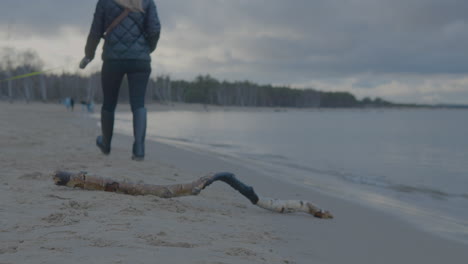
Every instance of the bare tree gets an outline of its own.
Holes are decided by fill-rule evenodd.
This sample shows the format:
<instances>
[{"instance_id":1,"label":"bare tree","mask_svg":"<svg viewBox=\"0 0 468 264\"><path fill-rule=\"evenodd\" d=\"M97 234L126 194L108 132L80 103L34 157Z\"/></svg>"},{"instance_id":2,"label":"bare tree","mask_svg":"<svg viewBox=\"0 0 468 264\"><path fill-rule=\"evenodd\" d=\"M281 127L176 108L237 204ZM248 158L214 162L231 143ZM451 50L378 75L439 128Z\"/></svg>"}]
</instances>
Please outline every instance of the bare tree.
<instances>
[{"instance_id":1,"label":"bare tree","mask_svg":"<svg viewBox=\"0 0 468 264\"><path fill-rule=\"evenodd\" d=\"M41 98L43 102L47 102L47 91L45 82L44 75L40 75L39 78L39 83L41 94Z\"/></svg>"},{"instance_id":2,"label":"bare tree","mask_svg":"<svg viewBox=\"0 0 468 264\"><path fill-rule=\"evenodd\" d=\"M7 83L8 83L8 95L10 103L13 102L13 83L11 82L13 82L10 78ZM8 69L7 74L7 76L11 76L11 73Z\"/></svg>"}]
</instances>

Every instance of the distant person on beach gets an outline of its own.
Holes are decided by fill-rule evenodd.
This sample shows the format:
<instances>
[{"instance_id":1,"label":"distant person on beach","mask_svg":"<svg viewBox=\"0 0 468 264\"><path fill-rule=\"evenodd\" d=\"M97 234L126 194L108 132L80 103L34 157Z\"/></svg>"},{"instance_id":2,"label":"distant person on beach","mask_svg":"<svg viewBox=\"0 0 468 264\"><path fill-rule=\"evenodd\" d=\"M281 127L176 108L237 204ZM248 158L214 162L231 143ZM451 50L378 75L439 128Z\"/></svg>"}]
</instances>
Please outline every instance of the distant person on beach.
<instances>
[{"instance_id":1,"label":"distant person on beach","mask_svg":"<svg viewBox=\"0 0 468 264\"><path fill-rule=\"evenodd\" d=\"M82 107L82 111L86 111L90 113L93 113L94 111L94 106L93 102L88 102L84 100L80 100L82 101L80 103Z\"/></svg>"},{"instance_id":2,"label":"distant person on beach","mask_svg":"<svg viewBox=\"0 0 468 264\"><path fill-rule=\"evenodd\" d=\"M68 111L69 109L70 111L71 105L71 99L70 97L66 97L63 101L63 103Z\"/></svg>"},{"instance_id":3,"label":"distant person on beach","mask_svg":"<svg viewBox=\"0 0 468 264\"><path fill-rule=\"evenodd\" d=\"M102 56L103 64L101 73L103 94L103 103L101 111L101 125L102 135L97 137L96 144L105 155L110 154L114 122L114 117L120 86L125 74L128 81L131 108L133 115L133 123L134 139L132 160L143 160L145 155L144 145L146 130L147 111L144 104L146 89L151 70L151 59L150 55L156 48L159 38L161 28L156 6L153 0L98 0L91 28L85 48L85 56L79 65L83 70L94 57L96 48L101 38L105 39Z\"/></svg>"}]
</instances>

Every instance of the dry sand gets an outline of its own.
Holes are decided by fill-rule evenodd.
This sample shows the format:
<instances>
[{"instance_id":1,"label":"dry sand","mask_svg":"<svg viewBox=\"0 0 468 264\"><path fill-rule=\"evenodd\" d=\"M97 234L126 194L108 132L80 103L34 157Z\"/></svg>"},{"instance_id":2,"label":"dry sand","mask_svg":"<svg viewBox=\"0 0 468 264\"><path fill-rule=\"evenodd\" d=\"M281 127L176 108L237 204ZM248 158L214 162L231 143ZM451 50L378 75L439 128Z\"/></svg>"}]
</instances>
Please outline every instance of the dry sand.
<instances>
[{"instance_id":1,"label":"dry sand","mask_svg":"<svg viewBox=\"0 0 468 264\"><path fill-rule=\"evenodd\" d=\"M267 176L229 161L216 158L209 154L184 150L156 142L148 142L146 162L135 162L130 160L132 138L115 134L111 156L103 156L94 145L95 136L99 133L96 120L78 111L69 113L60 105L44 104L0 103L0 263L393 263L465 263L468 258L468 246L423 232L391 216L363 207L358 204L329 197L297 186L275 181ZM87 171L93 175L112 177L119 180L143 181L147 183L166 184L186 182L213 171L231 171L248 184L253 185L259 194L275 198L309 200L333 212L337 218L332 220L320 220L304 214L283 215L270 212L251 205L249 201L222 183L216 183L197 196L174 199L163 199L151 196L135 197L112 193L71 189L54 185L50 175L54 170Z\"/></svg>"}]
</instances>

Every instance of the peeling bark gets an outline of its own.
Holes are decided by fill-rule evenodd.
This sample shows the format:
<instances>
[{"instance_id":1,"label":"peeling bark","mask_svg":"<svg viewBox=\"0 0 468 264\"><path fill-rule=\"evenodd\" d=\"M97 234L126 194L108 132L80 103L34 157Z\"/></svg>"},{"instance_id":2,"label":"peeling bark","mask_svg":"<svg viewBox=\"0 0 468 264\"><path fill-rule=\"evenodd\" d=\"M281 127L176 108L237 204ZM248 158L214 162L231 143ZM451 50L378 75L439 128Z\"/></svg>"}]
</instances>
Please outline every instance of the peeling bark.
<instances>
[{"instance_id":1,"label":"peeling bark","mask_svg":"<svg viewBox=\"0 0 468 264\"><path fill-rule=\"evenodd\" d=\"M223 181L239 192L254 204L261 208L280 213L285 213L302 212L310 214L318 218L329 219L334 218L330 212L321 210L308 201L294 200L281 200L259 197L251 186L246 185L237 179L234 174L226 172L214 174L202 177L192 182L183 184L163 185L140 184L125 182L118 182L111 179L87 175L86 171L75 174L60 171L53 174L53 178L56 185L65 186L73 188L77 187L88 190L96 190L134 195L154 195L163 198L171 198L184 196L197 195L204 189L216 181Z\"/></svg>"},{"instance_id":2,"label":"peeling bark","mask_svg":"<svg viewBox=\"0 0 468 264\"><path fill-rule=\"evenodd\" d=\"M334 218L330 212L322 210L318 208L311 203L306 201L298 200L280 200L269 198L262 198L255 204L259 207L272 211L283 213L304 212L313 215L318 218L330 219Z\"/></svg>"}]
</instances>

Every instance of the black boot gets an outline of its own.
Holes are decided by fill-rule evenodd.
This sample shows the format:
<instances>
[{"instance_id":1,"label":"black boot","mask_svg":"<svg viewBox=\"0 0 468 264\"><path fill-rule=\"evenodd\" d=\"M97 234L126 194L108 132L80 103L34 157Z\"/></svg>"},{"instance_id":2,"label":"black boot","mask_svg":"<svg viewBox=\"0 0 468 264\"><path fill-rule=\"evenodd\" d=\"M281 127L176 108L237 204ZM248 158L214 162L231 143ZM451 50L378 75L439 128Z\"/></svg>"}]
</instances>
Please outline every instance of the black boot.
<instances>
[{"instance_id":1,"label":"black boot","mask_svg":"<svg viewBox=\"0 0 468 264\"><path fill-rule=\"evenodd\" d=\"M133 122L134 138L133 151L132 159L138 161L144 160L145 152L145 147L144 147L146 131L147 116L147 112L145 108L139 108L133 112Z\"/></svg>"},{"instance_id":2,"label":"black boot","mask_svg":"<svg viewBox=\"0 0 468 264\"><path fill-rule=\"evenodd\" d=\"M101 127L102 135L98 136L96 140L96 145L99 147L103 154L107 155L110 153L111 147L111 142L113 133L114 119L114 112L110 112L103 110L101 110Z\"/></svg>"}]
</instances>

